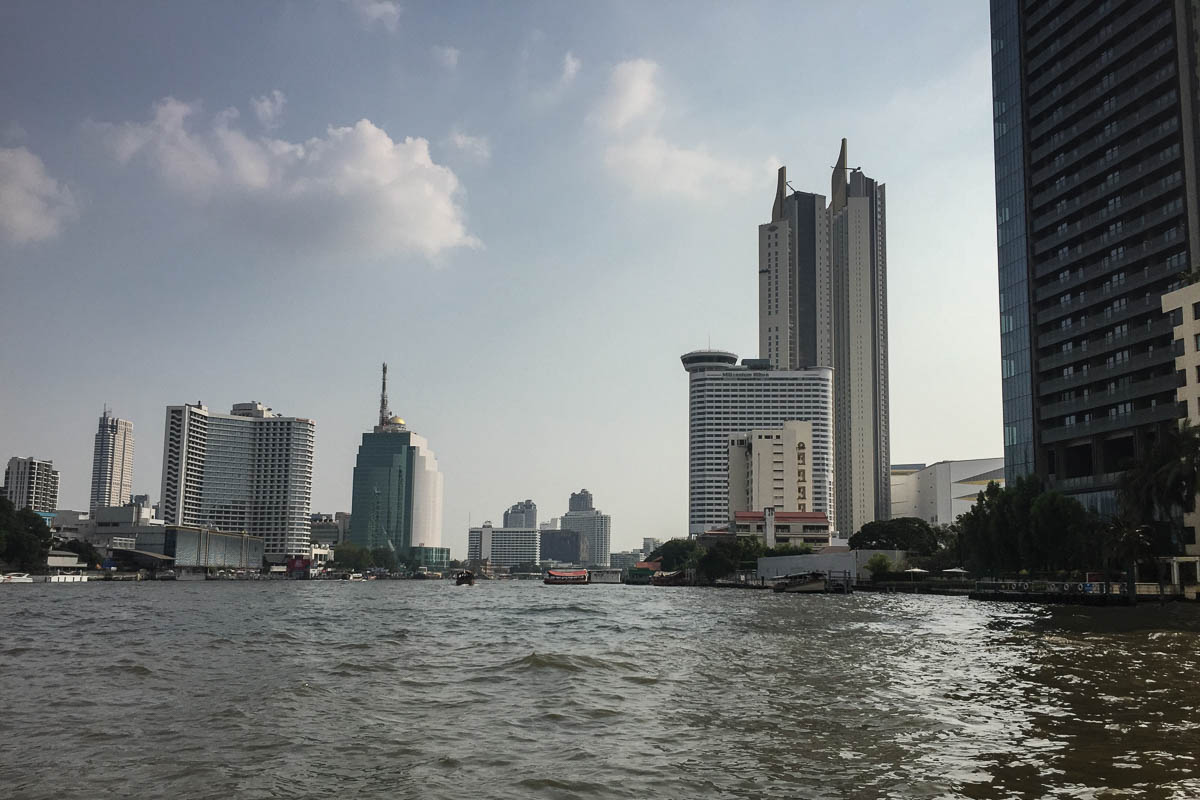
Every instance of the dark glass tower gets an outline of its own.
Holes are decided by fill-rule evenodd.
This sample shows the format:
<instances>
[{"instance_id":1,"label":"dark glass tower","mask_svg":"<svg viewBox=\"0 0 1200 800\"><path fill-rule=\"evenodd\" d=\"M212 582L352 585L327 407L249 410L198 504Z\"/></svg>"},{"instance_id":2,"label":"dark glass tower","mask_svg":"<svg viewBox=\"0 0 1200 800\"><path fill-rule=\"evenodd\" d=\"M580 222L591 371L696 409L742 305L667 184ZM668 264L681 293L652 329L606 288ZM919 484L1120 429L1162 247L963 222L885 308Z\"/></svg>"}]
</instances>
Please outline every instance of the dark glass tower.
<instances>
[{"instance_id":1,"label":"dark glass tower","mask_svg":"<svg viewBox=\"0 0 1200 800\"><path fill-rule=\"evenodd\" d=\"M1114 510L1116 480L1177 417L1171 320L1160 311L1160 295L1178 286L1200 248L1197 111L1200 106L1199 0L991 0L998 253L1006 479L1032 473L1102 512Z\"/></svg>"}]
</instances>

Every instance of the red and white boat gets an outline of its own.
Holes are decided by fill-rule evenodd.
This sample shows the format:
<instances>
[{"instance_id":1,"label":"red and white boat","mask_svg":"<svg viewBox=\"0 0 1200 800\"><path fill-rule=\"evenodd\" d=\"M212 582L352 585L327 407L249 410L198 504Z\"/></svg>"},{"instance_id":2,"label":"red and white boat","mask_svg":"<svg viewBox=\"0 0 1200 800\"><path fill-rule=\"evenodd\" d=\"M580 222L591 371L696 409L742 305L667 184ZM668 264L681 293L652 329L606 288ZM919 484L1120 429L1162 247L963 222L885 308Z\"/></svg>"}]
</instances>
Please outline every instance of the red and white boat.
<instances>
[{"instance_id":1,"label":"red and white boat","mask_svg":"<svg viewBox=\"0 0 1200 800\"><path fill-rule=\"evenodd\" d=\"M588 571L585 569L577 570L547 570L544 579L544 583L550 585L563 585L584 584L588 584Z\"/></svg>"}]
</instances>

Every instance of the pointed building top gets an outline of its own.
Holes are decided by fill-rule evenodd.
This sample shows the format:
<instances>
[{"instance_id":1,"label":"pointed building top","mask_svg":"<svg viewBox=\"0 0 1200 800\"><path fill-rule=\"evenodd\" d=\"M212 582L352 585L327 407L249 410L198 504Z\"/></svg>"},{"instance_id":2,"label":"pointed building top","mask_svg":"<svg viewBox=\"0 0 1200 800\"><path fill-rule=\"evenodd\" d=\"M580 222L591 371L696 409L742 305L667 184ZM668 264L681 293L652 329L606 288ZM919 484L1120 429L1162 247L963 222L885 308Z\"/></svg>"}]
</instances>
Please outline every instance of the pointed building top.
<instances>
[{"instance_id":1,"label":"pointed building top","mask_svg":"<svg viewBox=\"0 0 1200 800\"><path fill-rule=\"evenodd\" d=\"M786 166L781 166L778 171L778 178L777 191L773 207L771 221L776 222L783 220L783 212L786 195L787 184L786 177Z\"/></svg>"},{"instance_id":2,"label":"pointed building top","mask_svg":"<svg viewBox=\"0 0 1200 800\"><path fill-rule=\"evenodd\" d=\"M379 415L379 425L382 426L387 423L391 414L388 408L387 391L387 365L385 361L382 365L382 378Z\"/></svg>"},{"instance_id":3,"label":"pointed building top","mask_svg":"<svg viewBox=\"0 0 1200 800\"><path fill-rule=\"evenodd\" d=\"M841 141L840 153L831 178L831 191L830 204L831 210L835 212L841 210L846 204L848 180L847 171L847 141L844 137Z\"/></svg>"}]
</instances>

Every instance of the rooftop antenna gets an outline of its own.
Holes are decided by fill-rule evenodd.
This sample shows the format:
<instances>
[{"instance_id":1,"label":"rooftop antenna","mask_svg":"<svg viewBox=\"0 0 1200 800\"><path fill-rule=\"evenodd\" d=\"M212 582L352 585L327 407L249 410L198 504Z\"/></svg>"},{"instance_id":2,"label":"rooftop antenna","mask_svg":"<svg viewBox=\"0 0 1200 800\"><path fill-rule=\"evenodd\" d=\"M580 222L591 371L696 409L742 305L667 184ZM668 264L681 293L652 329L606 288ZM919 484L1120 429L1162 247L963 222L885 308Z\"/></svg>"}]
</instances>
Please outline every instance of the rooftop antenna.
<instances>
[{"instance_id":1,"label":"rooftop antenna","mask_svg":"<svg viewBox=\"0 0 1200 800\"><path fill-rule=\"evenodd\" d=\"M389 415L388 411L387 390L387 364L383 361L382 368L382 383L380 400L379 425L383 426L387 424Z\"/></svg>"}]
</instances>

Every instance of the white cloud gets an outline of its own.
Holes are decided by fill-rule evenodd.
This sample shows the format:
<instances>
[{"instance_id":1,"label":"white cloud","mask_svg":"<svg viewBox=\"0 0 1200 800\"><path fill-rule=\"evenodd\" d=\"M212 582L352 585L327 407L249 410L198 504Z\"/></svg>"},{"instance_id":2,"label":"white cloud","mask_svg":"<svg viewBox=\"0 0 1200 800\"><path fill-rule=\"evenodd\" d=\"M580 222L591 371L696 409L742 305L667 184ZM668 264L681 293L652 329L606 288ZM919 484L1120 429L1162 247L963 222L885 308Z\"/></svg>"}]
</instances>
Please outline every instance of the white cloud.
<instances>
[{"instance_id":1,"label":"white cloud","mask_svg":"<svg viewBox=\"0 0 1200 800\"><path fill-rule=\"evenodd\" d=\"M559 80L559 86L564 89L572 83L580 70L582 62L569 51L565 55L563 61L563 65Z\"/></svg>"},{"instance_id":2,"label":"white cloud","mask_svg":"<svg viewBox=\"0 0 1200 800\"><path fill-rule=\"evenodd\" d=\"M487 162L491 156L491 148L489 140L484 136L475 136L469 135L456 128L451 133L449 139L451 145L462 153L479 162Z\"/></svg>"},{"instance_id":3,"label":"white cloud","mask_svg":"<svg viewBox=\"0 0 1200 800\"><path fill-rule=\"evenodd\" d=\"M457 67L461 51L456 48L448 46L435 46L431 49L435 58L442 66L452 70Z\"/></svg>"},{"instance_id":4,"label":"white cloud","mask_svg":"<svg viewBox=\"0 0 1200 800\"><path fill-rule=\"evenodd\" d=\"M737 161L714 155L704 145L678 145L661 131L661 91L657 82L659 67L655 62L644 59L621 62L613 68L607 91L589 116L607 134L603 160L609 172L639 193L683 197L696 200L749 190L757 171Z\"/></svg>"},{"instance_id":5,"label":"white cloud","mask_svg":"<svg viewBox=\"0 0 1200 800\"><path fill-rule=\"evenodd\" d=\"M396 141L366 118L346 127L329 127L323 135L298 144L265 136L251 137L236 127L236 110L222 111L203 123L199 105L167 98L156 105L148 122L92 123L87 126L121 164L142 163L169 189L206 209L217 224L241 228L274 241L365 250L374 254L417 252L432 257L450 248L480 244L467 230L459 202L460 182L450 169L432 162L427 139L409 137Z\"/></svg>"},{"instance_id":6,"label":"white cloud","mask_svg":"<svg viewBox=\"0 0 1200 800\"><path fill-rule=\"evenodd\" d=\"M660 94L657 83L658 64L643 58L619 63L613 69L606 94L592 115L592 119L610 130L621 131L638 119L656 115L660 101Z\"/></svg>"},{"instance_id":7,"label":"white cloud","mask_svg":"<svg viewBox=\"0 0 1200 800\"><path fill-rule=\"evenodd\" d=\"M254 113L264 128L269 130L278 126L286 103L286 95L279 90L273 90L270 94L251 99L251 106Z\"/></svg>"},{"instance_id":8,"label":"white cloud","mask_svg":"<svg viewBox=\"0 0 1200 800\"><path fill-rule=\"evenodd\" d=\"M675 145L655 134L647 134L612 144L606 148L604 161L607 167L640 192L651 194L681 195L694 200L730 191L740 192L749 189L753 182L753 173L742 165L716 157L702 147L690 148Z\"/></svg>"},{"instance_id":9,"label":"white cloud","mask_svg":"<svg viewBox=\"0 0 1200 800\"><path fill-rule=\"evenodd\" d=\"M368 28L378 23L391 32L395 32L397 28L399 19L402 9L400 3L393 0L347 0L358 14Z\"/></svg>"},{"instance_id":10,"label":"white cloud","mask_svg":"<svg viewBox=\"0 0 1200 800\"><path fill-rule=\"evenodd\" d=\"M47 240L59 234L64 223L77 217L77 204L69 188L48 175L40 158L24 147L0 148L0 238L18 244Z\"/></svg>"}]
</instances>

